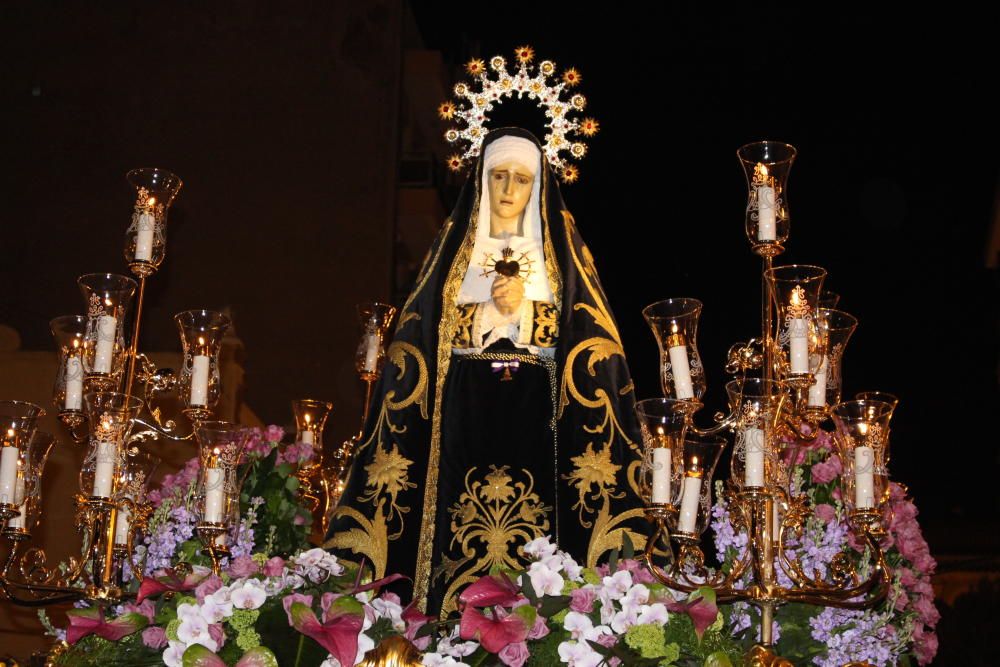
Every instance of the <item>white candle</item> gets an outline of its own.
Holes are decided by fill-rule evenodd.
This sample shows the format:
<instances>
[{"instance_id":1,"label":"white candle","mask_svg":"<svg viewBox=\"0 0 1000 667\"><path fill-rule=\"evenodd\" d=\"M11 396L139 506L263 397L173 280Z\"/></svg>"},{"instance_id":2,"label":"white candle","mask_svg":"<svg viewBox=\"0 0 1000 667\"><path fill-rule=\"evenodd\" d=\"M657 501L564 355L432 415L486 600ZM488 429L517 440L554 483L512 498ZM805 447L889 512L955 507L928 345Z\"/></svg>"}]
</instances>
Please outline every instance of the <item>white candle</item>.
<instances>
[{"instance_id":1,"label":"white candle","mask_svg":"<svg viewBox=\"0 0 1000 667\"><path fill-rule=\"evenodd\" d=\"M694 397L686 345L681 344L672 346L668 349L675 391L678 399L689 399Z\"/></svg>"},{"instance_id":2,"label":"white candle","mask_svg":"<svg viewBox=\"0 0 1000 667\"><path fill-rule=\"evenodd\" d=\"M653 463L652 468L653 472L652 491L651 502L659 504L671 503L671 448L657 447L653 449Z\"/></svg>"},{"instance_id":3,"label":"white candle","mask_svg":"<svg viewBox=\"0 0 1000 667\"><path fill-rule=\"evenodd\" d=\"M0 448L0 503L5 504L14 504L17 478L19 452L18 448L10 446Z\"/></svg>"},{"instance_id":4,"label":"white candle","mask_svg":"<svg viewBox=\"0 0 1000 667\"><path fill-rule=\"evenodd\" d=\"M150 261L152 257L152 253L155 225L155 220L153 215L148 212L143 212L140 216L137 227L137 231L135 255L135 260L146 261Z\"/></svg>"},{"instance_id":5,"label":"white candle","mask_svg":"<svg viewBox=\"0 0 1000 667\"><path fill-rule=\"evenodd\" d=\"M308 429L306 429L301 432L300 439L302 443L310 444L314 444L314 435L312 431Z\"/></svg>"},{"instance_id":6,"label":"white candle","mask_svg":"<svg viewBox=\"0 0 1000 667\"><path fill-rule=\"evenodd\" d=\"M744 485L750 487L764 487L764 433L762 429L756 428L747 428L742 431L745 450L745 468Z\"/></svg>"},{"instance_id":7,"label":"white candle","mask_svg":"<svg viewBox=\"0 0 1000 667\"><path fill-rule=\"evenodd\" d=\"M821 360L817 371L815 375L815 383L809 387L808 402L808 407L823 407L826 405L827 373L827 368L828 364L827 357L824 355Z\"/></svg>"},{"instance_id":8,"label":"white candle","mask_svg":"<svg viewBox=\"0 0 1000 667\"><path fill-rule=\"evenodd\" d=\"M802 318L795 318L790 321L789 330L790 357L791 373L796 374L807 374L809 370L808 337L808 327L807 320Z\"/></svg>"},{"instance_id":9,"label":"white candle","mask_svg":"<svg viewBox=\"0 0 1000 667\"><path fill-rule=\"evenodd\" d=\"M97 446L96 467L93 487L92 492L92 497L101 497L106 498L111 496L112 492L113 479L115 470L116 448L114 442L99 442Z\"/></svg>"},{"instance_id":10,"label":"white candle","mask_svg":"<svg viewBox=\"0 0 1000 667\"><path fill-rule=\"evenodd\" d=\"M871 447L859 446L854 449L855 463L855 504L858 509L869 509L874 507L874 451Z\"/></svg>"},{"instance_id":11,"label":"white candle","mask_svg":"<svg viewBox=\"0 0 1000 667\"><path fill-rule=\"evenodd\" d=\"M375 372L377 368L377 363L379 347L379 343L378 334L370 333L365 335L365 341L366 349L363 370L370 373Z\"/></svg>"},{"instance_id":12,"label":"white candle","mask_svg":"<svg viewBox=\"0 0 1000 667\"><path fill-rule=\"evenodd\" d=\"M14 500L14 504L18 505L19 516L12 518L7 525L11 528L24 528L25 524L26 504L24 494L25 489L23 476L18 476L15 483Z\"/></svg>"},{"instance_id":13,"label":"white candle","mask_svg":"<svg viewBox=\"0 0 1000 667\"><path fill-rule=\"evenodd\" d=\"M82 364L80 358L76 355L67 357L66 364L66 382L64 408L68 410L80 410L82 406L83 374Z\"/></svg>"},{"instance_id":14,"label":"white candle","mask_svg":"<svg viewBox=\"0 0 1000 667\"><path fill-rule=\"evenodd\" d=\"M210 361L208 356L202 355L195 355L193 358L190 397L189 405L196 406L206 406L207 402L209 375Z\"/></svg>"},{"instance_id":15,"label":"white candle","mask_svg":"<svg viewBox=\"0 0 1000 667\"><path fill-rule=\"evenodd\" d=\"M701 477L685 476L684 481L680 514L678 526L679 532L688 533L694 533L696 527L701 491Z\"/></svg>"},{"instance_id":16,"label":"white candle","mask_svg":"<svg viewBox=\"0 0 1000 667\"><path fill-rule=\"evenodd\" d=\"M759 186L757 190L758 214L758 240L763 241L772 241L776 240L775 212L775 201L774 188L767 186Z\"/></svg>"},{"instance_id":17,"label":"white candle","mask_svg":"<svg viewBox=\"0 0 1000 667\"><path fill-rule=\"evenodd\" d=\"M99 317L98 324L98 329L93 372L98 373L110 373L112 366L112 360L117 329L117 322L116 317L105 315Z\"/></svg>"},{"instance_id":18,"label":"white candle","mask_svg":"<svg viewBox=\"0 0 1000 667\"><path fill-rule=\"evenodd\" d=\"M130 526L130 511L123 507L118 510L116 518L115 544L120 545L126 545L127 543ZM131 498L131 495L126 494L126 497Z\"/></svg>"},{"instance_id":19,"label":"white candle","mask_svg":"<svg viewBox=\"0 0 1000 667\"><path fill-rule=\"evenodd\" d=\"M204 521L207 523L222 523L224 496L224 470L221 468L207 468L205 479L205 504Z\"/></svg>"}]
</instances>

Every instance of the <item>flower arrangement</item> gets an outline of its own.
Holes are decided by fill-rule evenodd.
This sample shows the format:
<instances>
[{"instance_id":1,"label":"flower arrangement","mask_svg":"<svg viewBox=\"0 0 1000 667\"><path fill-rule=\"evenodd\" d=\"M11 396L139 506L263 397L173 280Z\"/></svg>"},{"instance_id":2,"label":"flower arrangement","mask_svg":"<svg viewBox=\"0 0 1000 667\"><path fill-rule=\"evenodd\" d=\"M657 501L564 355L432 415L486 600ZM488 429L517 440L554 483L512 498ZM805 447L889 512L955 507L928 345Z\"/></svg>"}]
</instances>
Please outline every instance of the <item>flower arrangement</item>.
<instances>
[{"instance_id":1,"label":"flower arrangement","mask_svg":"<svg viewBox=\"0 0 1000 667\"><path fill-rule=\"evenodd\" d=\"M271 426L253 441L244 464L243 519L233 535L233 554L218 577L212 573L193 533L190 506L198 463L190 463L151 494L157 506L156 520L145 546L148 575L139 586L134 580L135 602L111 608L79 608L68 612L70 625L65 632L47 626L64 641L51 657L56 665L135 665L268 667L272 665L342 667L363 663L366 653L389 638L403 637L422 652L422 664L431 667L529 666L562 664L577 667L699 665L718 667L737 664L759 636L759 620L747 604L717 605L709 587L687 594L669 590L637 559L628 540L598 568L584 568L545 536L524 545L525 569L494 571L463 589L457 617L441 620L424 615L389 588L405 578L397 574L372 582L369 568L306 545L308 515L298 503L294 468L308 461L312 451L299 443L280 447L281 430ZM849 611L794 604L783 607L776 624L777 652L796 664L841 665L861 659L875 665L929 663L937 649L934 628L938 618L929 581L935 565L916 521L916 509L901 486L893 485L887 545L895 579L887 602L870 611ZM807 495L816 513L792 547L799 561L822 572L840 552L862 555L846 521L837 483L840 471L827 434L821 432L796 462L794 489ZM721 492L712 519L718 560L724 568L746 548L746 538L733 532Z\"/></svg>"}]
</instances>

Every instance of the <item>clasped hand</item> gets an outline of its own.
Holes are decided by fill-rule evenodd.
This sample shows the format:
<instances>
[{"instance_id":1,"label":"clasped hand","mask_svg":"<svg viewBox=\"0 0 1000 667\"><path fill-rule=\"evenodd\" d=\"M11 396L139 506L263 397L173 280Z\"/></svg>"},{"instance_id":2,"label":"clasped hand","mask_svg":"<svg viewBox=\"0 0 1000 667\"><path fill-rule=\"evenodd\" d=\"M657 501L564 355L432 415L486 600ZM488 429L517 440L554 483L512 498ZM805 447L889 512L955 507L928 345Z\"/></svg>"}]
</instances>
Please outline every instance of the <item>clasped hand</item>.
<instances>
[{"instance_id":1,"label":"clasped hand","mask_svg":"<svg viewBox=\"0 0 1000 667\"><path fill-rule=\"evenodd\" d=\"M493 282L491 289L491 298L498 311L503 315L510 315L519 310L523 299L525 290L523 282L519 277L510 277L502 275L497 275Z\"/></svg>"}]
</instances>

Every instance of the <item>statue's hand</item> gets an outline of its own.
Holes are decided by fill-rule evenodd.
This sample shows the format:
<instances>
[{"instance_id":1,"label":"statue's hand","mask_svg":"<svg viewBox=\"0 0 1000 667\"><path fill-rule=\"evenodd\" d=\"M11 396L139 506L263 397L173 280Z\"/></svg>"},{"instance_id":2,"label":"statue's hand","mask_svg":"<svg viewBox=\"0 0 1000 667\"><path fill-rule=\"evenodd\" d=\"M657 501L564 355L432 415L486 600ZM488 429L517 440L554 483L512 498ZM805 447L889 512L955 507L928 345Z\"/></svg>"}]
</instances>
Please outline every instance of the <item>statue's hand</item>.
<instances>
[{"instance_id":1,"label":"statue's hand","mask_svg":"<svg viewBox=\"0 0 1000 667\"><path fill-rule=\"evenodd\" d=\"M524 297L524 285L522 280L518 277L511 277L499 275L494 279L491 289L491 297L498 311L504 315L509 315L519 310Z\"/></svg>"}]
</instances>

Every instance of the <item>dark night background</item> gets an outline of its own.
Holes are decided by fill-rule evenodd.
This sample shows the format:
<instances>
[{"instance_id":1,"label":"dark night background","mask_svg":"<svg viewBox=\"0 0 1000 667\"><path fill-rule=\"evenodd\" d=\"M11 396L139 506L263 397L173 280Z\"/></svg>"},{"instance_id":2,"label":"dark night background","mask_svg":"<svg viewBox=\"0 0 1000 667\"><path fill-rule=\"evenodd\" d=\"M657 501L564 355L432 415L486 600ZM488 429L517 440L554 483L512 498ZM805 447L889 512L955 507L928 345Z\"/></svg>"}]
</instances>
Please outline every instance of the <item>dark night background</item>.
<instances>
[{"instance_id":1,"label":"dark night background","mask_svg":"<svg viewBox=\"0 0 1000 667\"><path fill-rule=\"evenodd\" d=\"M0 12L0 133L3 158L0 209L0 322L19 329L25 349L51 349L47 320L79 308L74 278L89 271L126 271L120 248L132 201L122 175L133 166L166 166L186 181L172 212L165 269L152 283L142 342L149 350L178 348L170 314L188 308L233 306L238 333L247 347L247 403L266 422L289 423L288 400L308 393L336 403L334 433L340 438L354 428L359 388L353 381L354 303L374 298L402 300L409 268L423 251L405 232L412 199L425 190L443 214L450 208L459 182L439 169L444 153L434 112L470 57L511 56L513 47L530 43L540 58L580 69L590 114L602 123L576 183L561 191L591 249L622 333L640 398L658 394L655 344L641 316L642 307L661 298L692 295L705 303L698 344L709 375L709 409L722 406L725 350L759 328L759 266L743 233L746 186L734 152L743 143L766 138L790 142L800 151L790 177L791 237L780 263L815 263L830 271L826 287L842 295L840 307L861 320L844 358L844 394L879 388L902 398L893 423L892 474L914 492L934 554L990 571L997 552L997 480L998 286L998 170L992 41L979 34L985 17L878 16L859 8L754 6L740 11L647 8L646 4L497 6L494 13L470 14L467 3L252 3L5 3ZM507 107L496 114L497 124L522 123L541 135L541 112ZM435 167L417 188L405 168L430 154Z\"/></svg>"}]
</instances>

